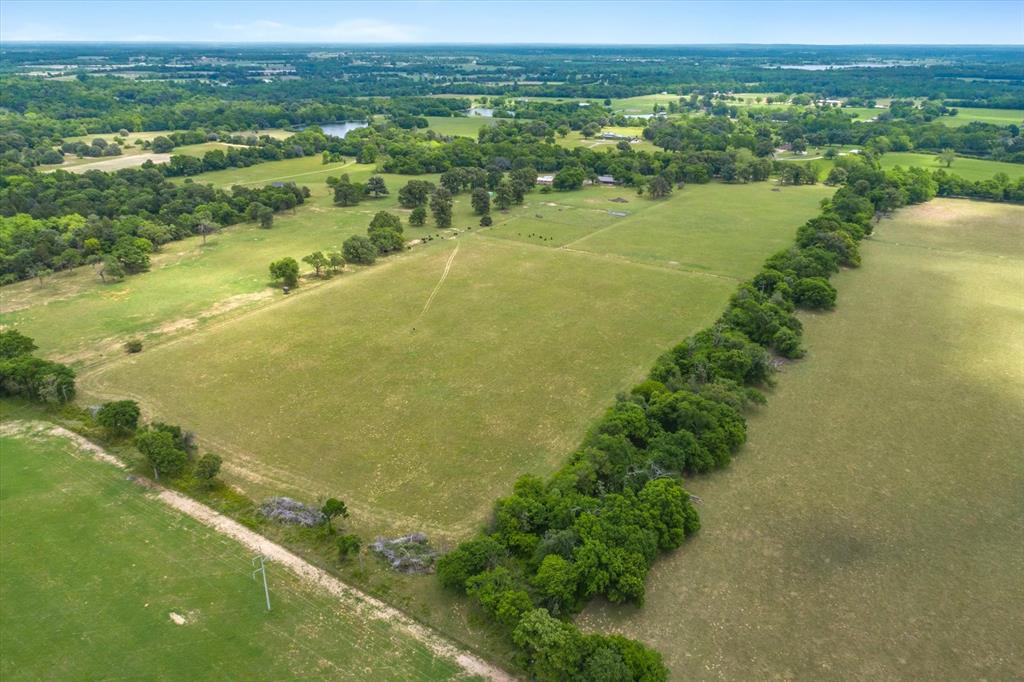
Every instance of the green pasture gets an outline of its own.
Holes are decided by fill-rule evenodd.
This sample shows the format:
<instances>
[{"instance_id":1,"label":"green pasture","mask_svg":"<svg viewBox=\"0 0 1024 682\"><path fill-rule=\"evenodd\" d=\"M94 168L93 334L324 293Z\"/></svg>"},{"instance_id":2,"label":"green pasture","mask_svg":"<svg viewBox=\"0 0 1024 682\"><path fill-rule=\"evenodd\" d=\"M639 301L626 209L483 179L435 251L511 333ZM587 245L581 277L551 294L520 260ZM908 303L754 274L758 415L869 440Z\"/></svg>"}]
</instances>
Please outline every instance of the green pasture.
<instances>
[{"instance_id":1,"label":"green pasture","mask_svg":"<svg viewBox=\"0 0 1024 682\"><path fill-rule=\"evenodd\" d=\"M716 183L687 186L667 201L651 202L621 188L603 190L626 199L630 203L597 202L601 208L630 214L614 220L602 229L596 229L569 244L572 249L627 258L633 261L738 278L753 274L768 255L791 245L797 227L816 213L821 199L831 195L833 189L822 186L780 187L770 182L739 185Z\"/></svg>"},{"instance_id":2,"label":"green pasture","mask_svg":"<svg viewBox=\"0 0 1024 682\"><path fill-rule=\"evenodd\" d=\"M468 137L475 140L481 127L496 125L500 119L480 116L467 116L465 117L426 117L430 124L428 128L442 135Z\"/></svg>"},{"instance_id":3,"label":"green pasture","mask_svg":"<svg viewBox=\"0 0 1024 682\"><path fill-rule=\"evenodd\" d=\"M614 394L642 377L660 351L714 320L736 285L735 277L752 274L767 255L790 241L797 226L813 213L825 190L804 188L773 193L767 183L762 190L721 186L692 187L663 202L644 201L618 188L592 188L578 193L531 193L528 205L496 217L496 228L464 230L457 239L436 242L353 275L346 275L276 304L190 333L148 351L101 366L81 379L86 398L135 396L152 413L192 429L228 459L233 480L257 496L281 491L308 497L325 493L344 497L354 509L354 522L368 530L422 529L440 537L460 537L485 520L489 505L522 472L548 473L561 463ZM620 222L606 210L621 207L648 219ZM529 236L538 223L551 224L552 241ZM728 201L746 207L750 220L718 205ZM602 226L579 240L573 223ZM621 194L632 198L625 204L608 201Z\"/></svg>"},{"instance_id":4,"label":"green pasture","mask_svg":"<svg viewBox=\"0 0 1024 682\"><path fill-rule=\"evenodd\" d=\"M980 122L1003 126L1010 125L1024 126L1024 109L1002 109L965 107L959 108L956 116L943 116L936 120L948 125L957 127L966 125L972 122Z\"/></svg>"},{"instance_id":5,"label":"green pasture","mask_svg":"<svg viewBox=\"0 0 1024 682\"><path fill-rule=\"evenodd\" d=\"M973 181L989 179L998 173L1004 173L1013 179L1024 177L1024 164L1018 164L982 159L958 157L947 170L951 173ZM881 156L879 160L883 168L891 168L898 165L905 168L915 166L932 170L947 167L936 155L911 152L890 152Z\"/></svg>"},{"instance_id":6,"label":"green pasture","mask_svg":"<svg viewBox=\"0 0 1024 682\"><path fill-rule=\"evenodd\" d=\"M191 331L224 315L267 303L281 296L280 290L269 288L268 263L288 255L298 259L316 250L339 250L343 241L350 235L364 232L374 212L383 209L397 210L395 194L408 177L385 176L392 195L378 200L367 200L357 207L342 209L334 206L323 177L349 171L354 179L363 179L372 172L372 166L343 165L322 166L317 158L314 172L302 173L304 158L200 175L194 181L229 185L244 182L264 185L272 176L289 175L312 188L315 195L293 213L277 214L272 230L264 230L251 223L234 225L208 237L206 245L197 237L167 244L151 258L151 270L116 283L103 284L90 265L50 276L41 286L37 280L20 282L6 287L0 309L0 323L13 326L35 338L43 354L77 363L90 363L122 354L122 343L133 337L155 340L165 335ZM426 236L435 232L428 228L407 228L408 237ZM469 222L468 202L463 196L456 215Z\"/></svg>"},{"instance_id":7,"label":"green pasture","mask_svg":"<svg viewBox=\"0 0 1024 682\"><path fill-rule=\"evenodd\" d=\"M863 267L838 274L839 305L834 313L804 316L807 359L785 366L767 405L751 415L748 443L728 470L687 481L687 488L701 499L702 532L671 556L654 564L642 609L595 604L578 619L588 629L621 633L658 648L677 679L951 680L1006 680L1019 678L1023 669L1024 554L1020 542L1024 481L1019 449L1024 426L1024 301L1022 290L1024 208L1014 206L938 199L883 220L863 246Z\"/></svg>"},{"instance_id":8,"label":"green pasture","mask_svg":"<svg viewBox=\"0 0 1024 682\"><path fill-rule=\"evenodd\" d=\"M386 621L364 617L331 595L305 584L277 564L267 564L272 611L266 612L261 585L251 579L251 553L239 544L166 507L119 471L79 453L64 439L3 436L0 440L0 622L4 634L0 673L5 681L57 679L150 680L299 679L447 680L459 677L462 671L454 662L442 659Z\"/></svg>"},{"instance_id":9,"label":"green pasture","mask_svg":"<svg viewBox=\"0 0 1024 682\"><path fill-rule=\"evenodd\" d=\"M636 96L627 98L613 98L611 101L611 109L613 113L620 114L648 114L653 113L654 107L657 104L667 109L669 102L678 102L680 95L669 93L652 93L654 94Z\"/></svg>"}]
</instances>

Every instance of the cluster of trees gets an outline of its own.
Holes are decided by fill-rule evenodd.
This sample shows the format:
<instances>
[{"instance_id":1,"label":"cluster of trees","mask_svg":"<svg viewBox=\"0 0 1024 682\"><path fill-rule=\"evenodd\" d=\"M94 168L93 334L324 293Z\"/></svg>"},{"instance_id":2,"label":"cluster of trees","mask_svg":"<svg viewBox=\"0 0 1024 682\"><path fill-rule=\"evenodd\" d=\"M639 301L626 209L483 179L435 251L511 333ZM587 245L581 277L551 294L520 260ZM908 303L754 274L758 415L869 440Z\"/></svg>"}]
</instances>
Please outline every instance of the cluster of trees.
<instances>
[{"instance_id":1,"label":"cluster of trees","mask_svg":"<svg viewBox=\"0 0 1024 682\"><path fill-rule=\"evenodd\" d=\"M97 171L75 174L59 170L49 174L30 171L26 175L0 176L0 283L36 277L90 263L105 281L147 269L150 253L170 241L193 235L207 236L225 226L248 220L258 220L263 227L271 227L274 212L291 209L305 202L310 190L291 183L254 188L235 186L229 192L189 181L179 185L169 181L154 169L126 169L112 173Z\"/></svg>"},{"instance_id":2,"label":"cluster of trees","mask_svg":"<svg viewBox=\"0 0 1024 682\"><path fill-rule=\"evenodd\" d=\"M727 465L746 439L745 409L766 401L759 388L772 384L772 354L800 358L802 329L795 308L828 309L834 305L836 292L827 279L842 266L859 265L857 245L879 214L935 196L935 184L928 172L883 172L869 158L849 157L836 162L846 172L846 181L818 215L799 229L795 246L771 257L758 275L738 288L718 322L670 350L657 361L648 379L620 397L598 421L566 465L548 480L526 475L516 483L511 496L498 500L489 529L439 559L438 575L444 586L467 594L507 632L520 651L525 665L537 679L591 679L583 670L616 670L615 679L664 679L665 672L658 655L635 642L581 634L567 619L597 594L615 602L643 603L645 576L659 553L675 549L700 528L699 516L682 485L682 476L704 473Z\"/></svg>"},{"instance_id":3,"label":"cluster of trees","mask_svg":"<svg viewBox=\"0 0 1024 682\"><path fill-rule=\"evenodd\" d=\"M32 401L53 404L61 404L69 401L75 396L75 373L71 368L63 364L39 358L33 354L37 347L33 339L20 333L15 329L0 330L0 395L21 397Z\"/></svg>"},{"instance_id":4,"label":"cluster of trees","mask_svg":"<svg viewBox=\"0 0 1024 682\"><path fill-rule=\"evenodd\" d=\"M146 465L152 470L155 478L180 478L188 474L208 488L214 486L222 464L222 458L214 453L207 453L198 458L194 435L178 426L154 421L145 426L141 422L141 410L134 400L119 400L105 403L95 412L95 421L104 431L107 437L117 440L131 439L135 447L142 456Z\"/></svg>"},{"instance_id":5,"label":"cluster of trees","mask_svg":"<svg viewBox=\"0 0 1024 682\"><path fill-rule=\"evenodd\" d=\"M382 176L374 175L368 178L366 183L353 182L347 174L343 174L339 177L329 176L326 180L326 184L333 189L334 197L334 203L339 206L356 206L366 197L379 198L390 193Z\"/></svg>"}]
</instances>

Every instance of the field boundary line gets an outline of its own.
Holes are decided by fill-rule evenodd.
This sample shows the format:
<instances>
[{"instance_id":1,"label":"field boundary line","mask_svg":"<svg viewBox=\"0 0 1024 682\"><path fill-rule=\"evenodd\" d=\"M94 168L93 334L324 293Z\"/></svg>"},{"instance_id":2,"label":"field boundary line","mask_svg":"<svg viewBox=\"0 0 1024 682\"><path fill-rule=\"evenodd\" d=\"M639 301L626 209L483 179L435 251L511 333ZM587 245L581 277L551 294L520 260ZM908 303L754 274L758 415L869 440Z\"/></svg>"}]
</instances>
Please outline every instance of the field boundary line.
<instances>
[{"instance_id":1,"label":"field boundary line","mask_svg":"<svg viewBox=\"0 0 1024 682\"><path fill-rule=\"evenodd\" d=\"M455 258L460 248L461 242L456 241L455 247L446 262L441 276L425 303L417 319L425 314L428 310L432 302L447 278Z\"/></svg>"},{"instance_id":2,"label":"field boundary line","mask_svg":"<svg viewBox=\"0 0 1024 682\"><path fill-rule=\"evenodd\" d=\"M652 263L635 260L619 254L611 253L602 253L580 249L570 248L566 245L551 247L514 239L489 235L480 230L479 235L490 242L510 247L514 245L522 245L530 248L543 250L552 253L558 253L576 255L662 272L666 272L684 276L709 277L734 282L742 282L741 278L723 274L682 267L668 267Z\"/></svg>"},{"instance_id":3,"label":"field boundary line","mask_svg":"<svg viewBox=\"0 0 1024 682\"><path fill-rule=\"evenodd\" d=\"M455 661L466 673L500 682L512 682L515 678L503 670L466 651L398 609L346 583L287 549L219 512L185 495L139 476L137 482L155 493L155 498L171 508L279 564L287 568L303 581L349 603L357 615L387 622L425 646L435 655ZM68 439L79 449L89 454L93 458L123 470L128 469L123 462L86 438L63 427L36 420L12 420L0 423L0 435L53 436Z\"/></svg>"}]
</instances>

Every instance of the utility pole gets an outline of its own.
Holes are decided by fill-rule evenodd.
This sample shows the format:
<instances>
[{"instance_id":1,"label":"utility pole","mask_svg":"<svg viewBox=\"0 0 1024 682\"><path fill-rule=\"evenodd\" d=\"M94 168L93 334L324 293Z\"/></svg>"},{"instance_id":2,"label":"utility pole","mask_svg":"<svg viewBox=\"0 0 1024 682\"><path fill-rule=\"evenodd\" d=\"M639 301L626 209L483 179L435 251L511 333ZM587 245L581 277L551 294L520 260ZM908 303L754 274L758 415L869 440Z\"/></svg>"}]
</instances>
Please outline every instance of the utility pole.
<instances>
[{"instance_id":1,"label":"utility pole","mask_svg":"<svg viewBox=\"0 0 1024 682\"><path fill-rule=\"evenodd\" d=\"M264 558L262 555L258 555L252 558L252 565L257 568L253 571L252 576L253 580L255 580L257 574L261 574L264 588L267 610L270 611L271 607Z\"/></svg>"}]
</instances>

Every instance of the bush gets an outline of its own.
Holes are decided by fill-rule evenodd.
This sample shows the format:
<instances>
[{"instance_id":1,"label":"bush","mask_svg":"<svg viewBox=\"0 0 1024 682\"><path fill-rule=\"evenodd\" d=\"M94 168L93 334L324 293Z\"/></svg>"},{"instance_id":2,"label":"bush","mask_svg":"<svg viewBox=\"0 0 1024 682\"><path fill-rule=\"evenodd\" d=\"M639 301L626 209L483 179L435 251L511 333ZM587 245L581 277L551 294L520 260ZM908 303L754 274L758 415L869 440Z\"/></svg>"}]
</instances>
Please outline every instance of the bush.
<instances>
[{"instance_id":1,"label":"bush","mask_svg":"<svg viewBox=\"0 0 1024 682\"><path fill-rule=\"evenodd\" d=\"M481 217L479 224L482 227L488 227L492 225L493 221L491 215L488 214Z\"/></svg>"},{"instance_id":2,"label":"bush","mask_svg":"<svg viewBox=\"0 0 1024 682\"><path fill-rule=\"evenodd\" d=\"M140 408L134 400L123 400L105 403L96 413L96 422L113 435L127 435L133 433L137 430L140 416Z\"/></svg>"},{"instance_id":3,"label":"bush","mask_svg":"<svg viewBox=\"0 0 1024 682\"><path fill-rule=\"evenodd\" d=\"M213 481L219 473L222 465L222 459L219 455L212 453L206 453L196 461L195 474L197 478L208 483Z\"/></svg>"},{"instance_id":4,"label":"bush","mask_svg":"<svg viewBox=\"0 0 1024 682\"><path fill-rule=\"evenodd\" d=\"M293 257L285 257L270 264L269 269L271 277L276 281L280 281L285 286L293 288L297 285L298 281L299 269L298 263Z\"/></svg>"},{"instance_id":5,"label":"bush","mask_svg":"<svg viewBox=\"0 0 1024 682\"><path fill-rule=\"evenodd\" d=\"M793 289L793 300L799 306L812 309L834 309L837 291L825 278L816 277L799 279Z\"/></svg>"},{"instance_id":6,"label":"bush","mask_svg":"<svg viewBox=\"0 0 1024 682\"><path fill-rule=\"evenodd\" d=\"M358 554L361 547L361 540L357 535L351 534L338 536L336 543L338 549L339 561L345 561L354 555Z\"/></svg>"},{"instance_id":7,"label":"bush","mask_svg":"<svg viewBox=\"0 0 1024 682\"><path fill-rule=\"evenodd\" d=\"M143 348L143 342L138 339L133 339L128 341L123 345L127 353L132 354L139 353Z\"/></svg>"}]
</instances>

